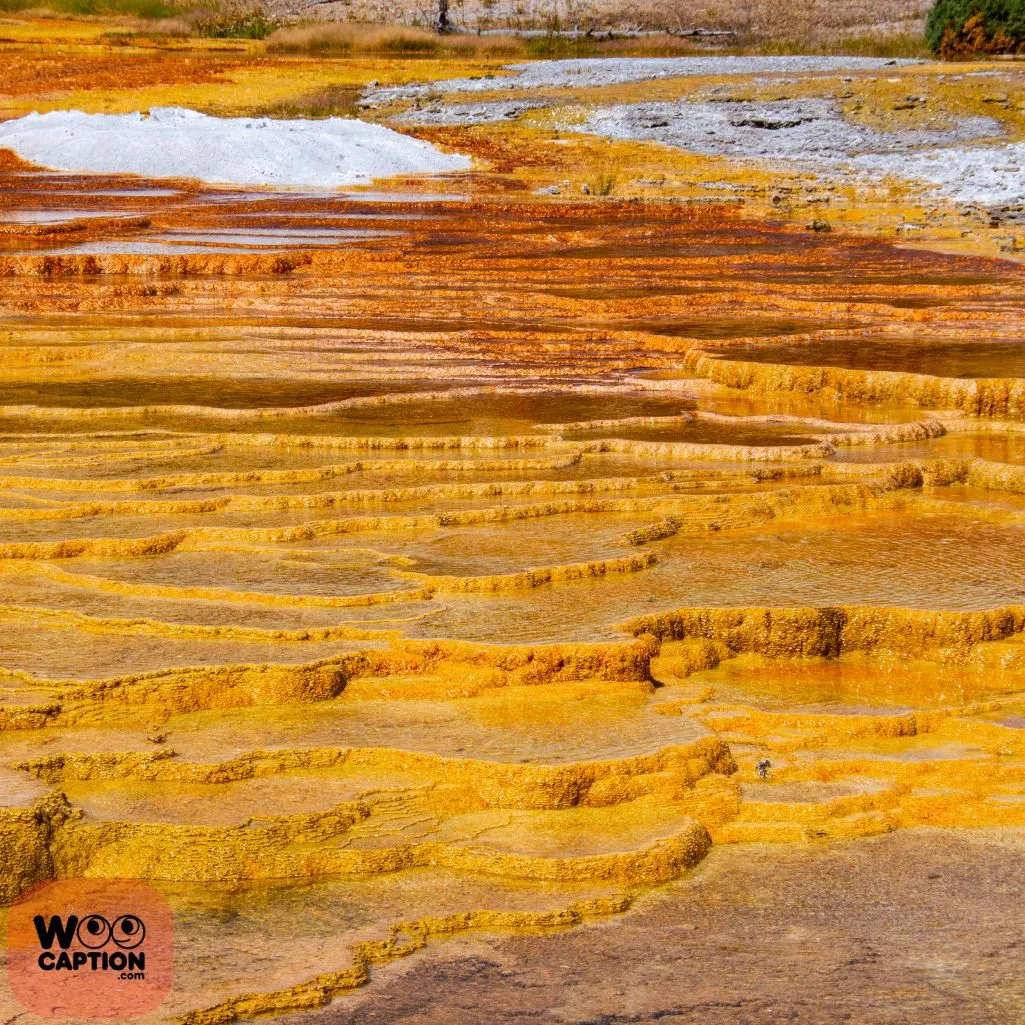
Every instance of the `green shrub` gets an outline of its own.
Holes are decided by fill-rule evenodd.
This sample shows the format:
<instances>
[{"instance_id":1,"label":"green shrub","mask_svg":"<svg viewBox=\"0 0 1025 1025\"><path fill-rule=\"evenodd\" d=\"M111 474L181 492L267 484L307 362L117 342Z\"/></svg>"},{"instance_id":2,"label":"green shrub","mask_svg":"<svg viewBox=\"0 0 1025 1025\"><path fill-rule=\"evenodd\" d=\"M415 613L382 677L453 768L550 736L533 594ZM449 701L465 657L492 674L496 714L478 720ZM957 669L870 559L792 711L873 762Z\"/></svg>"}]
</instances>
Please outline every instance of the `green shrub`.
<instances>
[{"instance_id":1,"label":"green shrub","mask_svg":"<svg viewBox=\"0 0 1025 1025\"><path fill-rule=\"evenodd\" d=\"M986 53L1025 53L1025 0L936 0L929 13L926 24L926 39L930 49L944 58L954 58Z\"/></svg>"}]
</instances>

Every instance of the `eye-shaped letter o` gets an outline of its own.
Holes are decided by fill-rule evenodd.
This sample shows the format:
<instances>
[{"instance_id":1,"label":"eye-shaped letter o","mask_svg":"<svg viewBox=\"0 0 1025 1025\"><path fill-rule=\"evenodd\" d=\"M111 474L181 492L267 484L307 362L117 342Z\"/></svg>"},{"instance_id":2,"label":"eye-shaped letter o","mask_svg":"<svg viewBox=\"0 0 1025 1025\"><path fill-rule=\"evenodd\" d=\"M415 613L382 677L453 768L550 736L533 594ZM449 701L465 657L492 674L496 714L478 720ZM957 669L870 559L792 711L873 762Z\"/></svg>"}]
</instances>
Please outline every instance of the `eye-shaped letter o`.
<instances>
[{"instance_id":1,"label":"eye-shaped letter o","mask_svg":"<svg viewBox=\"0 0 1025 1025\"><path fill-rule=\"evenodd\" d=\"M121 916L114 921L111 934L114 943L124 949L134 949L142 943L145 937L145 925L139 917L131 914Z\"/></svg>"},{"instance_id":2,"label":"eye-shaped letter o","mask_svg":"<svg viewBox=\"0 0 1025 1025\"><path fill-rule=\"evenodd\" d=\"M82 946L92 949L97 949L105 945L111 937L111 925L103 916L93 914L83 919L80 923L77 930L77 937Z\"/></svg>"}]
</instances>

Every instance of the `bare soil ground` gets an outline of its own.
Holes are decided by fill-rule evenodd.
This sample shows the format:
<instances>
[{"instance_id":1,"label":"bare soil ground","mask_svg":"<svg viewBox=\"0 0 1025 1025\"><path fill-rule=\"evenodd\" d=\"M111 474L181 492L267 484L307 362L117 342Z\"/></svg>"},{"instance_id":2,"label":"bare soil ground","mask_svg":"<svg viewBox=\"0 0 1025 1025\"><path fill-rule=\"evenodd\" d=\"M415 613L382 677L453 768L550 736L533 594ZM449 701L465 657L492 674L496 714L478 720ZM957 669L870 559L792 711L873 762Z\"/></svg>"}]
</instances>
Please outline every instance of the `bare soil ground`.
<instances>
[{"instance_id":1,"label":"bare soil ground","mask_svg":"<svg viewBox=\"0 0 1025 1025\"><path fill-rule=\"evenodd\" d=\"M557 28L561 30L650 30L680 32L696 29L731 30L744 42L774 42L787 45L815 43L824 44L860 37L887 37L905 34L920 35L928 3L923 0L852 0L843 4L828 0L811 0L800 5L779 0L741 0L710 4L702 0L682 0L670 4L664 0L450 0L449 17L454 24L472 31L505 29L522 30ZM266 0L265 6L279 16L414 25L433 25L437 18L437 0L315 0Z\"/></svg>"}]
</instances>

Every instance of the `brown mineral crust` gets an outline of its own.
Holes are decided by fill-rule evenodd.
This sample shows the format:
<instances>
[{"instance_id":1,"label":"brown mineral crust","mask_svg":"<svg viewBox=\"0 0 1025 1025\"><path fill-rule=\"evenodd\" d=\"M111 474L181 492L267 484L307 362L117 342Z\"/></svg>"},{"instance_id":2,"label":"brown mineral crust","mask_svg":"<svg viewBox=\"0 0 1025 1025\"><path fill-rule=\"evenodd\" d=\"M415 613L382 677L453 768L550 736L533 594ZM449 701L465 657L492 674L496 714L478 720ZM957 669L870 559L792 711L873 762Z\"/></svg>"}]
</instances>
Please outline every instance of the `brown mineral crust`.
<instances>
[{"instance_id":1,"label":"brown mineral crust","mask_svg":"<svg viewBox=\"0 0 1025 1025\"><path fill-rule=\"evenodd\" d=\"M134 53L128 58L122 54L104 55L80 54L42 59L35 53L16 53L6 52L4 62L3 93L8 96L37 96L42 92L59 92L79 89L132 88L189 83L209 83L223 80L224 75L247 64L245 60L203 57L198 59L172 53L144 54Z\"/></svg>"},{"instance_id":2,"label":"brown mineral crust","mask_svg":"<svg viewBox=\"0 0 1025 1025\"><path fill-rule=\"evenodd\" d=\"M772 1023L878 1025L1011 1025L1025 1016L1025 981L1020 970L1021 929L1013 909L1020 902L1025 850L1020 831L947 831L916 829L837 846L716 848L689 877L640 902L627 914L568 932L499 939L455 939L422 952L409 961L374 970L373 985L322 1010L281 1019L283 1025L498 1025L505 1022L577 1025L768 1025Z\"/></svg>"}]
</instances>

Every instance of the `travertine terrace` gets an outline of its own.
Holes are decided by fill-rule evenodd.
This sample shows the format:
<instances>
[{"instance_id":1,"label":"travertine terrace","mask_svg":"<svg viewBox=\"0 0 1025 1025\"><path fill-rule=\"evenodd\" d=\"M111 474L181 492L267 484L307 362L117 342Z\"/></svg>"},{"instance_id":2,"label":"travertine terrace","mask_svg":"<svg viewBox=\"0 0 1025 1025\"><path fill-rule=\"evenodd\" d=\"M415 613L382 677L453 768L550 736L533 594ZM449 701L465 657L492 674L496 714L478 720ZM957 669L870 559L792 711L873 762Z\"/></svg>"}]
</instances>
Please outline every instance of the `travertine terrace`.
<instances>
[{"instance_id":1,"label":"travertine terrace","mask_svg":"<svg viewBox=\"0 0 1025 1025\"><path fill-rule=\"evenodd\" d=\"M0 280L0 895L7 905L32 882L58 877L145 878L166 893L178 916L176 987L155 1020L212 1025L268 1014L324 1022L402 986L401 966L430 980L430 957L494 946L498 967L600 935L644 960L636 937L664 899L704 937L748 926L703 904L716 879L781 867L786 886L824 895L832 871L885 888L896 857L915 858L924 841L1014 845L1025 815L1025 346L1022 267L987 250L960 256L860 233L822 232L736 204L537 197L516 181L535 172L514 137L467 134L475 171L348 194L219 189L188 182L53 174L9 158L4 166ZM1023 1008L1021 988L1000 975L993 999L1013 1015Z\"/></svg>"}]
</instances>

